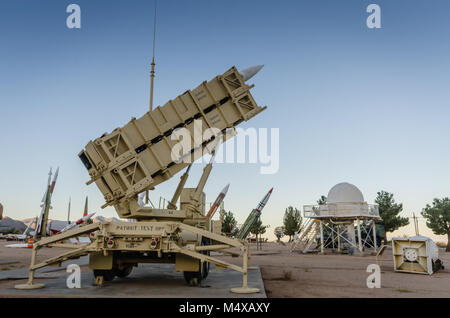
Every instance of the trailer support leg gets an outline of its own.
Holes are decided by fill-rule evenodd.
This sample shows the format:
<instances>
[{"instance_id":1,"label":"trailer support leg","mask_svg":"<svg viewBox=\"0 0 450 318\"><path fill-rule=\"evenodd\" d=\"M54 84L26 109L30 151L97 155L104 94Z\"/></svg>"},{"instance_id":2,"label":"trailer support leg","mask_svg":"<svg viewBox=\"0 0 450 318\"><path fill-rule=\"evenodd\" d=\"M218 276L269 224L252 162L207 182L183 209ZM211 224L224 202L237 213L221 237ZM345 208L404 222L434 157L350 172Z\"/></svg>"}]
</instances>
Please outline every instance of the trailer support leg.
<instances>
[{"instance_id":1,"label":"trailer support leg","mask_svg":"<svg viewBox=\"0 0 450 318\"><path fill-rule=\"evenodd\" d=\"M102 276L97 276L95 279L95 285L100 287L103 286L104 282L104 277Z\"/></svg>"},{"instance_id":2,"label":"trailer support leg","mask_svg":"<svg viewBox=\"0 0 450 318\"><path fill-rule=\"evenodd\" d=\"M28 280L26 284L21 284L15 285L15 288L21 290L39 289L45 287L45 285L41 283L39 283L33 284L34 276L34 272L35 270L33 268L35 264L38 247L35 245L33 248L32 254L30 267Z\"/></svg>"},{"instance_id":3,"label":"trailer support leg","mask_svg":"<svg viewBox=\"0 0 450 318\"><path fill-rule=\"evenodd\" d=\"M243 294L247 294L258 293L260 290L257 288L249 288L247 284L248 276L247 278L248 273L248 269L249 251L249 245L245 243L243 250L243 286L239 288L232 288L231 291L232 293Z\"/></svg>"}]
</instances>

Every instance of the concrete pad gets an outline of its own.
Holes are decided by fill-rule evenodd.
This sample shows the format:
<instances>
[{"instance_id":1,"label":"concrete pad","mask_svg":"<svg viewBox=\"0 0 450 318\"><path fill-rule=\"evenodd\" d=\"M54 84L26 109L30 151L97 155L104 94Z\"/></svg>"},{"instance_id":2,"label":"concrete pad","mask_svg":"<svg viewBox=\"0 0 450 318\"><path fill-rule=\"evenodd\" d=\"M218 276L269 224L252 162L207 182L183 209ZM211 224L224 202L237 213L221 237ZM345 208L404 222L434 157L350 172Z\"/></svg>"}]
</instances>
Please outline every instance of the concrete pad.
<instances>
[{"instance_id":1,"label":"concrete pad","mask_svg":"<svg viewBox=\"0 0 450 318\"><path fill-rule=\"evenodd\" d=\"M76 264L80 266L86 265L90 262L88 256L84 256L74 260L70 260L63 262L61 267L50 267L50 266L37 269L35 272L35 278L40 278L57 277L46 274L49 273L62 271L66 272L67 265L72 264ZM21 268L19 269L15 269L3 271L0 272L0 280L9 280L24 279L28 278L29 270L28 268Z\"/></svg>"},{"instance_id":2,"label":"concrete pad","mask_svg":"<svg viewBox=\"0 0 450 318\"><path fill-rule=\"evenodd\" d=\"M251 254L251 256L257 256L272 255L279 254L282 252L278 251L252 251Z\"/></svg>"},{"instance_id":3,"label":"concrete pad","mask_svg":"<svg viewBox=\"0 0 450 318\"><path fill-rule=\"evenodd\" d=\"M229 289L242 286L242 274L232 270L218 270L212 265L207 279L203 281L201 286L196 287L188 286L184 279L182 272L176 272L173 264L139 264L139 267L135 267L131 275L126 278L116 278L110 282L105 282L104 286L100 287L93 285L94 279L92 271L81 271L81 289L69 289L66 285L66 280L69 274L64 272L56 279L36 279L35 283L45 283L46 288L35 290L17 290L13 288L0 289L0 297L96 297L117 297L124 298L128 297L173 298L253 298L266 298L264 287L259 267L248 272L248 286L252 288L258 288L261 292L253 294L233 294Z\"/></svg>"},{"instance_id":4,"label":"concrete pad","mask_svg":"<svg viewBox=\"0 0 450 318\"><path fill-rule=\"evenodd\" d=\"M0 265L7 265L16 264L20 262L14 261L8 261L0 260Z\"/></svg>"}]
</instances>

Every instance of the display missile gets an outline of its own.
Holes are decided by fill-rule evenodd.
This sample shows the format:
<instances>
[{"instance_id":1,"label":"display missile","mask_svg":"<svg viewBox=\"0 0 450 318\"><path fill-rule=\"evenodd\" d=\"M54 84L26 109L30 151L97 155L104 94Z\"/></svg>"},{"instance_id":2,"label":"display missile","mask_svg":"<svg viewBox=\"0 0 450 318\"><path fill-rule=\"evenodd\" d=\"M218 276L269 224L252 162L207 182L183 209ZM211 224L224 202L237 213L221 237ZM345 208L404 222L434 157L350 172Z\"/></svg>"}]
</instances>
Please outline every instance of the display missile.
<instances>
[{"instance_id":1,"label":"display missile","mask_svg":"<svg viewBox=\"0 0 450 318\"><path fill-rule=\"evenodd\" d=\"M53 193L55 186L58 176L59 172L59 167L58 167L55 173L52 183L51 182L50 194L54 194Z\"/></svg>"},{"instance_id":2,"label":"display missile","mask_svg":"<svg viewBox=\"0 0 450 318\"><path fill-rule=\"evenodd\" d=\"M264 66L265 65L256 65L258 66L253 66L240 71L241 75L242 75L245 82L247 81L257 74Z\"/></svg>"},{"instance_id":3,"label":"display missile","mask_svg":"<svg viewBox=\"0 0 450 318\"><path fill-rule=\"evenodd\" d=\"M252 211L244 223L236 236L236 238L243 240L246 239L252 228L257 221L261 214L262 209L264 208L270 197L272 193L273 189L273 188L269 190L269 191L263 198L259 203L256 208L252 210Z\"/></svg>"},{"instance_id":4,"label":"display missile","mask_svg":"<svg viewBox=\"0 0 450 318\"><path fill-rule=\"evenodd\" d=\"M68 213L67 220L68 224L72 223L70 221L70 217L71 201L71 197L69 197L68 209Z\"/></svg>"},{"instance_id":5,"label":"display missile","mask_svg":"<svg viewBox=\"0 0 450 318\"><path fill-rule=\"evenodd\" d=\"M43 204L42 203L41 208L44 204L46 199L47 193L51 183L52 170L51 166L48 174L48 179L47 186L42 199L41 201Z\"/></svg>"},{"instance_id":6,"label":"display missile","mask_svg":"<svg viewBox=\"0 0 450 318\"><path fill-rule=\"evenodd\" d=\"M84 211L83 213L83 217L88 215L88 196L86 196L85 203Z\"/></svg>"},{"instance_id":7,"label":"display missile","mask_svg":"<svg viewBox=\"0 0 450 318\"><path fill-rule=\"evenodd\" d=\"M259 212L261 212L263 208L264 208L270 197L272 193L273 189L272 187L270 190L265 196L259 203L256 209Z\"/></svg>"},{"instance_id":8,"label":"display missile","mask_svg":"<svg viewBox=\"0 0 450 318\"><path fill-rule=\"evenodd\" d=\"M61 230L61 232L64 232L72 229L80 225L81 224L86 222L90 220L95 214L95 212L93 213L91 213L85 216L84 216L75 222L72 223L68 225Z\"/></svg>"},{"instance_id":9,"label":"display missile","mask_svg":"<svg viewBox=\"0 0 450 318\"><path fill-rule=\"evenodd\" d=\"M211 207L206 216L207 218L211 219L214 215L220 205L225 197L229 188L229 185L231 184L227 184L225 188L221 191Z\"/></svg>"},{"instance_id":10,"label":"display missile","mask_svg":"<svg viewBox=\"0 0 450 318\"><path fill-rule=\"evenodd\" d=\"M51 200L53 192L57 179L59 171L59 167L58 167L52 180L51 181L52 172L52 168L50 168L47 186L46 190L44 194L43 203L41 206L42 209L39 218L37 226L36 224L36 229L34 238L37 239L43 236L47 236L47 231L48 215L49 211L52 207L51 206Z\"/></svg>"}]
</instances>

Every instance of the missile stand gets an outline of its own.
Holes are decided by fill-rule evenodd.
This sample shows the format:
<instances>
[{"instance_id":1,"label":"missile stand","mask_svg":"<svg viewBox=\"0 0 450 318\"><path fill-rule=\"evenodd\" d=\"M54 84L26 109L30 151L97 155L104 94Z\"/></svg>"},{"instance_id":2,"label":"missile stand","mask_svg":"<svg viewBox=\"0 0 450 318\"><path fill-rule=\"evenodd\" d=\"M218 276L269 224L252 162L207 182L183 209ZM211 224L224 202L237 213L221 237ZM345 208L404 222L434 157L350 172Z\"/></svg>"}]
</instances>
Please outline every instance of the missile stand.
<instances>
[{"instance_id":1,"label":"missile stand","mask_svg":"<svg viewBox=\"0 0 450 318\"><path fill-rule=\"evenodd\" d=\"M230 289L234 293L257 293L260 289L247 287L248 261L250 257L250 250L248 244L245 240L232 239L209 230L211 221L199 213L197 195L200 191L204 199L204 194L200 188L184 188L179 192L182 198L191 195L191 199L181 203L186 209L156 209L140 207L136 213L140 214L146 212L148 216L135 222L104 222L87 225L56 235L44 238L34 244L33 248L28 283L14 286L18 289L29 289L42 288L45 284L33 284L35 270L47 266L61 266L62 262L84 256L89 254L89 267L93 270L97 285L101 286L106 281L111 281L116 277L127 277L138 263L174 263L176 271L183 271L184 277L188 284L195 286L208 276L210 262L218 269L224 269L228 268L243 273L242 287ZM71 251L36 264L37 253L44 246L74 249ZM243 261L242 266L237 266L210 256L211 251L219 252L237 257L242 255ZM55 244L84 234L90 235L91 243L82 246L74 244ZM205 184L212 167L210 162L205 168L199 185ZM178 189L181 189L186 179L183 174ZM239 248L239 254L227 250L232 248ZM132 203L137 207L137 201Z\"/></svg>"}]
</instances>

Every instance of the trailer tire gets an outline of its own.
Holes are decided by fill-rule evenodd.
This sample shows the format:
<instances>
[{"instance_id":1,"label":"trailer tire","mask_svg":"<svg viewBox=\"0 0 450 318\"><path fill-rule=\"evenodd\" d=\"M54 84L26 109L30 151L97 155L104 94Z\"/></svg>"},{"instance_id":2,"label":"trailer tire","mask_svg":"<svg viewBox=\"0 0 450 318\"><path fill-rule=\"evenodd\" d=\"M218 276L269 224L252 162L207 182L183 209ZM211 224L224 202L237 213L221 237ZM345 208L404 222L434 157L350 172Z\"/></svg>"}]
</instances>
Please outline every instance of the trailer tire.
<instances>
[{"instance_id":1,"label":"trailer tire","mask_svg":"<svg viewBox=\"0 0 450 318\"><path fill-rule=\"evenodd\" d=\"M121 278L124 278L130 275L133 269L133 265L127 265L122 268L123 269L118 269L116 273L117 276Z\"/></svg>"},{"instance_id":2,"label":"trailer tire","mask_svg":"<svg viewBox=\"0 0 450 318\"><path fill-rule=\"evenodd\" d=\"M210 263L208 262L203 262L202 275L202 279L206 279L209 273L210 267ZM204 237L203 236L201 245L211 245L210 240L207 238ZM204 251L204 254L210 256L210 251Z\"/></svg>"}]
</instances>

